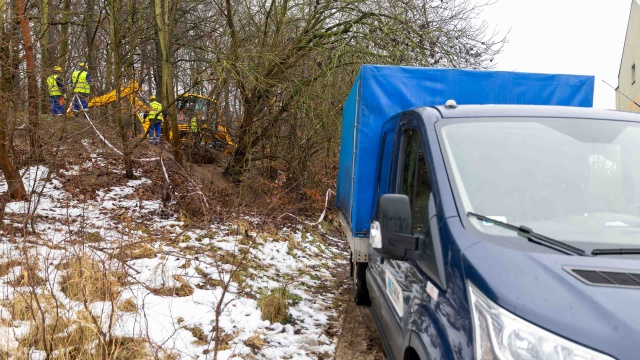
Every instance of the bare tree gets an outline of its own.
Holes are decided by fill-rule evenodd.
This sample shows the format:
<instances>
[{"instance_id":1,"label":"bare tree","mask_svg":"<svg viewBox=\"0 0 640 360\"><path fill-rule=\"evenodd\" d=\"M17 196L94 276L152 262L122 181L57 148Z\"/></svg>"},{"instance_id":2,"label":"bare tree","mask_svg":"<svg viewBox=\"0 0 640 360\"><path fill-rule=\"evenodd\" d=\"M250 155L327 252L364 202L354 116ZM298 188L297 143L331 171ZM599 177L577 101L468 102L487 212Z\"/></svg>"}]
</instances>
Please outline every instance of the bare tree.
<instances>
[{"instance_id":1,"label":"bare tree","mask_svg":"<svg viewBox=\"0 0 640 360\"><path fill-rule=\"evenodd\" d=\"M17 40L7 28L11 23L8 24L4 22L5 16L0 16L0 30L2 35L0 41L0 94L7 105L7 110L11 110L13 106L14 86L14 75L15 70L18 65L18 56L15 52ZM8 198L14 200L23 200L27 198L26 190L19 173L10 156L10 147L8 142L9 118L11 111L6 111L0 118L0 168L8 182ZM0 8L4 12L10 11L5 0L0 0ZM4 204L1 209L4 210Z\"/></svg>"},{"instance_id":2,"label":"bare tree","mask_svg":"<svg viewBox=\"0 0 640 360\"><path fill-rule=\"evenodd\" d=\"M24 55L26 63L27 90L28 100L29 134L30 149L34 158L39 159L41 155L40 146L41 144L38 138L39 125L38 116L38 84L36 76L36 67L34 49L29 20L25 11L25 4L24 0L15 0L16 13L19 21L24 49Z\"/></svg>"},{"instance_id":3,"label":"bare tree","mask_svg":"<svg viewBox=\"0 0 640 360\"><path fill-rule=\"evenodd\" d=\"M293 110L298 98L312 86L321 81L338 69L349 66L353 67L373 59L378 63L443 66L487 67L493 56L500 50L503 40L485 34L485 24L474 22L480 8L466 0L456 2L393 0L364 1L320 1L316 2L267 0L256 2L251 6L243 6L241 2L226 0L215 2L225 19L226 31L220 35L228 37L222 66L230 68L242 105L242 116L238 131L238 145L224 172L233 180L240 181L248 168L254 151L267 139L282 135Z\"/></svg>"},{"instance_id":4,"label":"bare tree","mask_svg":"<svg viewBox=\"0 0 640 360\"><path fill-rule=\"evenodd\" d=\"M151 3L108 0L39 0L26 9L24 0L15 0L13 8L22 15L18 16L24 49L19 62L27 71L12 71L13 83L27 85L14 95L29 99L29 118L37 128L37 115L34 111L38 90L36 76L55 64L63 66L83 61L90 63L96 83L91 92L96 95L119 88L124 80L134 78L142 85L142 93L159 95L170 114L165 121L165 135L172 134L173 158L182 163L181 141L178 135L176 100L182 92L193 91L213 97L218 101L222 123L231 130L237 143L234 153L226 165L225 174L236 183L242 181L249 170L275 168L301 186L316 177L309 174L319 169L329 171L337 149L340 107L361 64L368 63L445 67L490 68L494 57L500 50L505 40L487 31L487 25L477 18L485 4L464 0L445 1L433 0L338 0L326 1L286 0L213 0L209 3L190 0L155 0ZM114 126L123 145L125 174L133 176L132 159L134 151L130 119L120 111L122 104L119 100L107 120L109 126ZM33 42L32 34L39 34L38 40ZM38 143L33 135L30 141L33 145ZM51 47L59 40L60 48Z\"/></svg>"},{"instance_id":5,"label":"bare tree","mask_svg":"<svg viewBox=\"0 0 640 360\"><path fill-rule=\"evenodd\" d=\"M162 56L161 61L162 76L161 80L162 98L169 111L169 121L164 120L164 125L169 124L173 137L172 141L174 158L178 163L182 164L182 154L180 149L181 145L178 130L177 117L175 103L176 97L174 83L174 75L172 61L172 56L173 32L176 19L176 10L180 2L179 0L154 0L155 10L155 17L158 33L158 39ZM167 139L168 133L164 132Z\"/></svg>"}]
</instances>

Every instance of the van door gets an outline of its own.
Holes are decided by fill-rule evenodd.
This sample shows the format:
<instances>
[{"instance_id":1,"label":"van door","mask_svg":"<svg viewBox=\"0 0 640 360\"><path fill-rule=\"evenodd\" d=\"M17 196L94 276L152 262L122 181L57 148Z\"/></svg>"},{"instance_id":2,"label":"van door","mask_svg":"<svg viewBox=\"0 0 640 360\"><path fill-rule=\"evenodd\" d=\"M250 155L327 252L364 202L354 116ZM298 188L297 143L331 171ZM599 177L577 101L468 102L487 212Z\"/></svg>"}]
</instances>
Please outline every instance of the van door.
<instances>
[{"instance_id":1,"label":"van door","mask_svg":"<svg viewBox=\"0 0 640 360\"><path fill-rule=\"evenodd\" d=\"M372 274L378 287L371 295L379 294L380 299L372 299L373 310L382 332L387 352L391 352L394 358L402 358L404 349L408 343L409 326L411 306L419 305L415 301L421 302L426 300L425 290L427 283L419 273L418 267L437 270L435 251L429 227L429 214L434 215L435 211L432 203L429 211L429 202L433 203L431 188L431 177L427 159L424 150L423 138L420 127L410 125L413 121L401 121L405 126L401 127L397 136L394 166L380 171L391 171L391 179L388 192L404 194L409 197L413 216L412 220L413 234L421 236L419 247L415 254L415 261L398 261L385 259L375 252L371 253L370 266ZM392 142L385 140L382 147L391 146ZM385 164L385 154L383 149L381 165Z\"/></svg>"},{"instance_id":2,"label":"van door","mask_svg":"<svg viewBox=\"0 0 640 360\"><path fill-rule=\"evenodd\" d=\"M396 176L394 172L396 168L393 163L395 149L396 133L399 119L396 117L385 123L382 130L382 136L381 147L378 161L377 178L377 194L372 211L373 217L373 211L377 205L377 199L382 195L393 192L392 185L395 181ZM384 270L383 268L384 260L376 251L369 251L369 263L368 267L373 279L376 283L379 289L384 289ZM370 297L376 297L376 294L380 294L380 292L370 292ZM372 299L376 302L379 302L381 299Z\"/></svg>"}]
</instances>

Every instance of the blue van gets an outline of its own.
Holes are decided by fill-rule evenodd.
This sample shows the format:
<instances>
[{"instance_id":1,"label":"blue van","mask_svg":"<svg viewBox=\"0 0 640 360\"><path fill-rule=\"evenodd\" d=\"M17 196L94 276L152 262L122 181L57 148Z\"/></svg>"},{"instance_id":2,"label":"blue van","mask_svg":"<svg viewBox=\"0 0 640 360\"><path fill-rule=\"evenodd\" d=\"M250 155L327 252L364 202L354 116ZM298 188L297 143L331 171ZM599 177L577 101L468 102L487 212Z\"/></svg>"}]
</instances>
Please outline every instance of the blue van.
<instances>
[{"instance_id":1,"label":"blue van","mask_svg":"<svg viewBox=\"0 0 640 360\"><path fill-rule=\"evenodd\" d=\"M346 103L340 166L336 203L351 250L354 301L359 304L369 304L389 359L640 359L640 311L636 309L640 301L640 115L589 108L592 97L593 78L562 75L547 84L549 91L535 92L527 100L528 86L513 89L520 76L537 78L537 74L516 74L497 89L488 88L483 80L479 82L484 92L504 91L518 99L481 99L474 102L455 92L463 101L444 101L432 81L421 81L421 76L435 69L375 67L376 77L362 70L355 88L357 102ZM370 78L397 84L396 70L426 87L442 105L415 107L390 116L383 113L390 96L379 96L371 102L384 105L363 104ZM443 83L462 78L472 85L476 75L503 78L503 73L448 70ZM389 86L369 86L379 92Z\"/></svg>"}]
</instances>

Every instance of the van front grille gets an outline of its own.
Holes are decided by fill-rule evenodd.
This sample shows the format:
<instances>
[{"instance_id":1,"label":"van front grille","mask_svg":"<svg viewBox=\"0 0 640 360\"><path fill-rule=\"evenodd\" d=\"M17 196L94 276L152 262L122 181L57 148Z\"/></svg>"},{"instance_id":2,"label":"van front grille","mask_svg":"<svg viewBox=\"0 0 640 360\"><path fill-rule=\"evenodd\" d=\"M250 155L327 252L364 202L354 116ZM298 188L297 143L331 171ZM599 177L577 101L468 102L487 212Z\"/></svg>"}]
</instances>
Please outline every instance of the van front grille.
<instances>
[{"instance_id":1,"label":"van front grille","mask_svg":"<svg viewBox=\"0 0 640 360\"><path fill-rule=\"evenodd\" d=\"M640 273L623 272L606 270L581 269L569 268L565 268L565 270L586 284L598 286L606 286L627 287L640 288Z\"/></svg>"}]
</instances>

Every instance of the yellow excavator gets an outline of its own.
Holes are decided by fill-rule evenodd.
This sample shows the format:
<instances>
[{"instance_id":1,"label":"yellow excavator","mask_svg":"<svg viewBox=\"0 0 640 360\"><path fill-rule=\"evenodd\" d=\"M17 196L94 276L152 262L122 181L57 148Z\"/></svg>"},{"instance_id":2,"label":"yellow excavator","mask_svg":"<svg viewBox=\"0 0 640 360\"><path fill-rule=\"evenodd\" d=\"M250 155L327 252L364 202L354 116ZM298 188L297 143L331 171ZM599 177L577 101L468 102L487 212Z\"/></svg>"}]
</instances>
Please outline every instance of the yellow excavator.
<instances>
[{"instance_id":1,"label":"yellow excavator","mask_svg":"<svg viewBox=\"0 0 640 360\"><path fill-rule=\"evenodd\" d=\"M198 94L186 93L178 97L176 101L178 129L180 138L199 147L209 147L217 150L222 151L226 154L232 153L236 146L229 135L226 127L220 124L220 110L217 102L210 98Z\"/></svg>"},{"instance_id":2,"label":"yellow excavator","mask_svg":"<svg viewBox=\"0 0 640 360\"><path fill-rule=\"evenodd\" d=\"M226 127L220 124L220 111L217 101L202 95L186 93L179 96L176 101L176 107L178 111L178 123L179 135L182 141L188 144L203 147L211 148L222 151L226 154L232 153L236 146L229 135ZM139 98L139 84L134 80L120 87L120 99L127 99L132 109L143 128L145 135L150 123L144 120L144 112L149 110L148 104ZM88 102L88 108L102 106L115 102L118 98L115 89L105 94L92 98ZM169 129L169 137L173 139L173 135ZM67 112L71 112L71 106Z\"/></svg>"}]
</instances>

